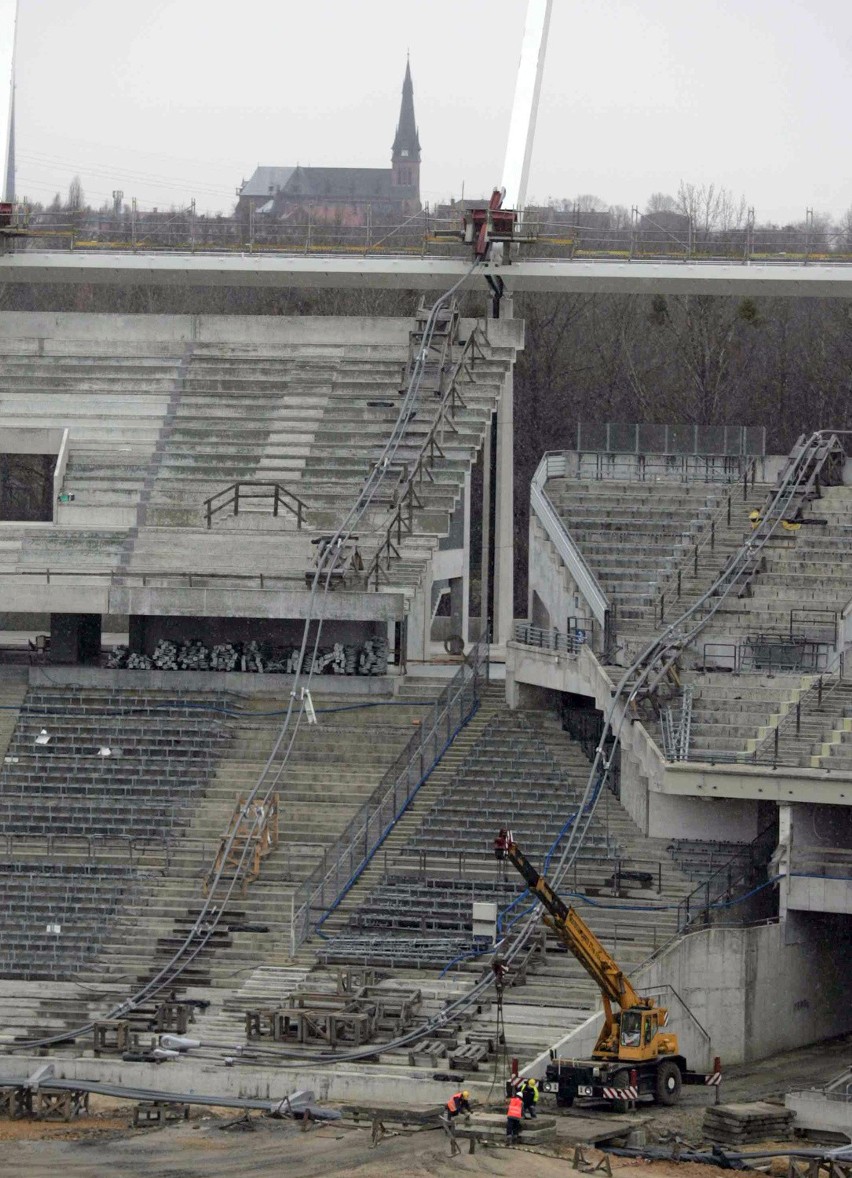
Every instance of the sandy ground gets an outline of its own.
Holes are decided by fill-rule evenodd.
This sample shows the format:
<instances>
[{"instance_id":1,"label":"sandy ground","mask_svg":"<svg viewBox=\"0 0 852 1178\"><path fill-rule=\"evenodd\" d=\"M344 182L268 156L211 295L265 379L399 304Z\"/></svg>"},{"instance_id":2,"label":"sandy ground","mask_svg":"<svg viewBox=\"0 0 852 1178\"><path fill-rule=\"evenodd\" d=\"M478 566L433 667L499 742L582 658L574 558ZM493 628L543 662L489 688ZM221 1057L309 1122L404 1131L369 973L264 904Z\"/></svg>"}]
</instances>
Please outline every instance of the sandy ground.
<instances>
[{"instance_id":1,"label":"sandy ground","mask_svg":"<svg viewBox=\"0 0 852 1178\"><path fill-rule=\"evenodd\" d=\"M384 1178L437 1178L452 1174L522 1175L526 1178L570 1178L575 1141L591 1140L612 1122L613 1113L601 1109L576 1107L558 1115L558 1142L552 1147L510 1150L479 1145L472 1156L463 1140L461 1155L451 1159L448 1141L438 1129L387 1136L372 1149L370 1130L340 1123L314 1124L305 1131L297 1124L254 1117L251 1131L221 1128L236 1117L232 1109L194 1110L191 1122L161 1128L131 1129L132 1107L93 1095L90 1115L71 1124L0 1120L0 1177L13 1178L263 1178L267 1175L319 1178L380 1175ZM722 1102L778 1098L789 1088L819 1085L845 1065L852 1049L852 1037L848 1037L734 1069L725 1074ZM682 1103L671 1110L646 1105L621 1120L646 1128L650 1141L665 1133L699 1144L704 1111L713 1103L713 1091L698 1087L684 1089ZM703 1165L613 1159L613 1178L721 1178L722 1171ZM602 1155L587 1148L593 1163ZM786 1161L773 1170L786 1175Z\"/></svg>"},{"instance_id":2,"label":"sandy ground","mask_svg":"<svg viewBox=\"0 0 852 1178\"><path fill-rule=\"evenodd\" d=\"M264 1178L272 1175L296 1178L362 1178L441 1178L452 1175L523 1175L527 1178L570 1178L574 1148L566 1143L547 1151L478 1146L473 1156L462 1142L463 1154L451 1159L449 1143L439 1129L388 1137L372 1149L370 1131L333 1124L315 1125L306 1132L288 1122L255 1121L253 1132L219 1129L225 1119L207 1116L173 1128L93 1133L76 1139L53 1136L4 1144L0 1156L0 1175L18 1178L104 1178L246 1178ZM613 1178L709 1178L717 1172L705 1166L662 1163L630 1163L613 1166ZM592 1162L601 1155L590 1151ZM735 1172L726 1171L727 1178L735 1178Z\"/></svg>"}]
</instances>

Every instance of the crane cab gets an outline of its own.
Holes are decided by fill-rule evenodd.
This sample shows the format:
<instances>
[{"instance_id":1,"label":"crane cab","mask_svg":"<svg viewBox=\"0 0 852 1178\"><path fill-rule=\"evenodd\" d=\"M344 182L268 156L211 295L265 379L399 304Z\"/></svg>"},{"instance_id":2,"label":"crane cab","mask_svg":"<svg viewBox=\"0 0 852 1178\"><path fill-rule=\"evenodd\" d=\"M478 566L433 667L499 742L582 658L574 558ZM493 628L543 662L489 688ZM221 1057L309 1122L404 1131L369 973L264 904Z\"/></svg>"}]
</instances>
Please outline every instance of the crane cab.
<instances>
[{"instance_id":1,"label":"crane cab","mask_svg":"<svg viewBox=\"0 0 852 1178\"><path fill-rule=\"evenodd\" d=\"M618 1023L618 1059L629 1062L655 1059L662 1055L676 1054L678 1049L676 1036L663 1030L667 1021L667 1012L665 1008L657 1007L649 1010L635 1009L622 1011Z\"/></svg>"}]
</instances>

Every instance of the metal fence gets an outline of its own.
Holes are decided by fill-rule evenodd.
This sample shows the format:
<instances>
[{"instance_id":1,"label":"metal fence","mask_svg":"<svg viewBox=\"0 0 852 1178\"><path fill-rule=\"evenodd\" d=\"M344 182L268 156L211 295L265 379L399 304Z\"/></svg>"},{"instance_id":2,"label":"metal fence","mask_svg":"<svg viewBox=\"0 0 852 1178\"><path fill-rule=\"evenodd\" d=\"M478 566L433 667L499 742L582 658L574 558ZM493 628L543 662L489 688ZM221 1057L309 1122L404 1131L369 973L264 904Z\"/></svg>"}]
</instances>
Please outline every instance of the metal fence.
<instances>
[{"instance_id":1,"label":"metal fence","mask_svg":"<svg viewBox=\"0 0 852 1178\"><path fill-rule=\"evenodd\" d=\"M349 891L461 728L468 722L477 709L483 687L488 681L488 642L486 636L476 643L455 675L383 778L370 800L364 804L338 840L324 852L322 862L295 891L292 901L291 946L293 954Z\"/></svg>"},{"instance_id":2,"label":"metal fence","mask_svg":"<svg viewBox=\"0 0 852 1178\"><path fill-rule=\"evenodd\" d=\"M186 208L148 209L132 198L116 208L35 210L22 201L15 207L10 226L29 235L14 242L14 249L161 251L197 252L384 253L420 256L468 256L470 247L459 239L464 206L427 207L404 221L368 204L363 209L361 225L345 225L332 222L308 208L286 219L247 208L232 216L198 214L194 200ZM700 232L687 216L679 217L677 226L662 225L657 218L639 215L637 209L630 220L616 224L608 213L526 209L524 215L525 256L530 258L662 262L719 262L748 264L751 260L790 265L851 262L852 242L842 228L822 230L811 225L757 230L752 223L732 232Z\"/></svg>"},{"instance_id":3,"label":"metal fence","mask_svg":"<svg viewBox=\"0 0 852 1178\"><path fill-rule=\"evenodd\" d=\"M756 427L725 425L584 422L577 422L577 451L602 451L600 452L676 456L765 456L766 432L765 427Z\"/></svg>"},{"instance_id":4,"label":"metal fence","mask_svg":"<svg viewBox=\"0 0 852 1178\"><path fill-rule=\"evenodd\" d=\"M585 643L588 635L586 630L575 630L568 632L562 632L556 629L545 629L526 622L516 622L514 628L514 640L519 643L547 651L576 655Z\"/></svg>"}]
</instances>

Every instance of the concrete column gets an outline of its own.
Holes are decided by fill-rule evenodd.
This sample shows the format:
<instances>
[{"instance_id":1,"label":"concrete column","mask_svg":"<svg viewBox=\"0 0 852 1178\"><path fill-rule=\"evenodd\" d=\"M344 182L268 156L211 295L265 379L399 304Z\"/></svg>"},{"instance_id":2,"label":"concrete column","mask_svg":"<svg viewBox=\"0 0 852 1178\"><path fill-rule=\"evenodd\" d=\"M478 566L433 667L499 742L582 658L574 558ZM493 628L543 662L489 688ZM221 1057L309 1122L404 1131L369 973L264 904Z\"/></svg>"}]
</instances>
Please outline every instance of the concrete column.
<instances>
[{"instance_id":1,"label":"concrete column","mask_svg":"<svg viewBox=\"0 0 852 1178\"><path fill-rule=\"evenodd\" d=\"M462 548L463 554L462 583L461 622L460 632L465 643L470 640L469 630L470 582L470 539L471 517L471 492L472 472L468 471L465 477L461 505L463 512L463 531Z\"/></svg>"},{"instance_id":2,"label":"concrete column","mask_svg":"<svg viewBox=\"0 0 852 1178\"><path fill-rule=\"evenodd\" d=\"M431 599L432 579L430 562L424 571L420 587L409 600L408 627L408 661L413 662L422 662L428 658L429 629L431 616Z\"/></svg>"},{"instance_id":3,"label":"concrete column","mask_svg":"<svg viewBox=\"0 0 852 1178\"><path fill-rule=\"evenodd\" d=\"M490 418L486 425L482 456L482 508L481 531L482 540L480 586L480 635L489 615L491 544L491 489L492 467L492 422Z\"/></svg>"},{"instance_id":4,"label":"concrete column","mask_svg":"<svg viewBox=\"0 0 852 1178\"><path fill-rule=\"evenodd\" d=\"M505 379L497 411L496 483L495 508L495 553L493 643L504 646L511 637L514 610L513 599L514 582L513 501L513 457L514 429L513 420L514 404L513 373L510 369ZM500 318L513 318L513 305L511 296L505 293L500 302Z\"/></svg>"}]
</instances>

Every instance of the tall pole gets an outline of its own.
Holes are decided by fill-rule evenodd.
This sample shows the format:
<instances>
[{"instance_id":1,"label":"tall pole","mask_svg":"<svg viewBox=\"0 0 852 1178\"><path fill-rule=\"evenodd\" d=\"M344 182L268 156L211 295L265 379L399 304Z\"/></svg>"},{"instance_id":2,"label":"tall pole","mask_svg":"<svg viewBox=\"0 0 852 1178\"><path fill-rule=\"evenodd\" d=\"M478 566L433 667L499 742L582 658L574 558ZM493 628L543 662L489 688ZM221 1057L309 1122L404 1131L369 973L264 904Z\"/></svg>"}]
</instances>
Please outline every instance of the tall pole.
<instances>
[{"instance_id":1,"label":"tall pole","mask_svg":"<svg viewBox=\"0 0 852 1178\"><path fill-rule=\"evenodd\" d=\"M502 186L505 191L504 208L522 209L525 202L544 64L552 5L552 0L528 0L527 11L506 148L502 177Z\"/></svg>"},{"instance_id":2,"label":"tall pole","mask_svg":"<svg viewBox=\"0 0 852 1178\"><path fill-rule=\"evenodd\" d=\"M552 0L528 0L526 17L502 175L503 207L522 210L526 197L552 4ZM492 622L494 643L503 647L511 639L514 611L514 508L513 485L514 459L514 399L513 376L510 371L505 379L497 409L496 451L492 457L495 464L495 499L493 613ZM500 319L513 318L511 291L505 290L497 302L497 313ZM497 250L491 257L496 261L500 257Z\"/></svg>"},{"instance_id":3,"label":"tall pole","mask_svg":"<svg viewBox=\"0 0 852 1178\"><path fill-rule=\"evenodd\" d=\"M9 94L6 124L6 147L4 163L3 201L14 202L16 193L15 158L15 64L18 15L18 0L0 0L0 72L0 82L5 74L9 79Z\"/></svg>"}]
</instances>

